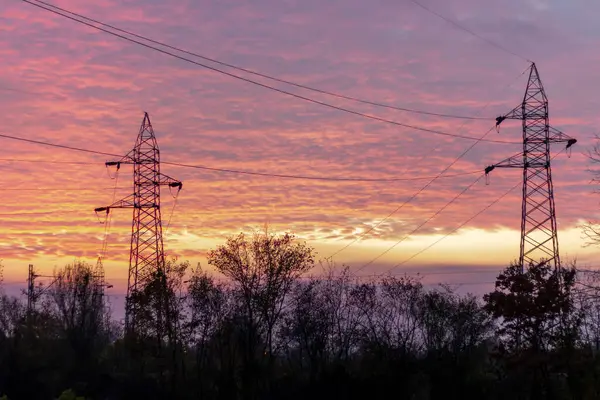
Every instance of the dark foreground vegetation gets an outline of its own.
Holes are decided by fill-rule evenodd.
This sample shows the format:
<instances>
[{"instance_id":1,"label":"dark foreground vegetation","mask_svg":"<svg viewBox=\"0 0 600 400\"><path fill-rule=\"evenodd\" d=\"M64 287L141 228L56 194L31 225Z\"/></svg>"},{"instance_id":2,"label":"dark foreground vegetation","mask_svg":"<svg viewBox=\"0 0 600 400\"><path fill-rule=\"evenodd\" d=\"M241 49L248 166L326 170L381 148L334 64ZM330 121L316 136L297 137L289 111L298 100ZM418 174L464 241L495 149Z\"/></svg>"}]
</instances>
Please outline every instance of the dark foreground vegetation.
<instances>
[{"instance_id":1,"label":"dark foreground vegetation","mask_svg":"<svg viewBox=\"0 0 600 400\"><path fill-rule=\"evenodd\" d=\"M373 282L356 281L346 272L341 273L325 268L324 279L300 279L315 266L313 251L290 236L259 235L250 238L239 235L209 254L209 264L226 277L226 283L218 282L198 267L193 269L186 263L168 262L164 274L157 274L144 291L135 294L134 301L141 311L136 334L125 335L121 325L113 321L92 266L79 262L55 271L56 282L36 298L35 307L28 308L24 300L2 295L0 302L0 394L12 399L146 399L463 399L600 399L600 301L593 277L583 280L571 267L557 273L545 264L533 265L522 275L517 266L509 266L497 279L495 291L481 299L456 293L446 285L429 290L412 277L385 277Z\"/></svg>"}]
</instances>

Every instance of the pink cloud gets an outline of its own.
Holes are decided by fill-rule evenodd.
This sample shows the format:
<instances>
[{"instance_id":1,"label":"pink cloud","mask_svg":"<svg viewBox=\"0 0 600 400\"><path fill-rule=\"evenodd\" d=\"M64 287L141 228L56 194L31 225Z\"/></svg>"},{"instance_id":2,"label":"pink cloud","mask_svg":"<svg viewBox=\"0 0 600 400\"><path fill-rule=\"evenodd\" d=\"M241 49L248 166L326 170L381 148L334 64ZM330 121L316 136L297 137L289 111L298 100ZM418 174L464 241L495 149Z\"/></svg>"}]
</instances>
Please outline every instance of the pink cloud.
<instances>
[{"instance_id":1,"label":"pink cloud","mask_svg":"<svg viewBox=\"0 0 600 400\"><path fill-rule=\"evenodd\" d=\"M367 120L274 93L135 46L20 3L9 4L0 24L8 39L0 44L3 60L1 85L21 92L0 91L0 104L7 115L1 132L121 154L132 148L143 111L150 111L164 160L226 168L321 176L408 177L436 175L472 143ZM61 1L56 4L219 59L331 91L436 112L489 117L488 121L449 120L379 109L276 84L248 74L240 75L331 103L413 125L478 137L494 125L493 118L517 106L524 92L526 62L502 52L410 4L381 1L366 9L356 2L268 2L257 5L183 1L176 6L160 1L95 2ZM428 182L350 183L278 180L213 173L164 165L162 171L185 182L173 219L173 230L186 229L203 238L219 238L269 221L279 228L293 227L299 234L342 239L356 237L355 228L369 229ZM599 75L595 68L600 32L582 34L578 21L587 21L591 12L570 6L565 10L528 4L515 16L504 3L463 1L451 3L430 0L424 4L521 54L535 58L549 94L552 124L579 139L578 149L588 148L599 120L593 82ZM0 239L7 257L26 259L31 254L95 257L103 232L92 213L95 207L111 203L111 190L93 190L113 186L102 164L108 157L86 155L3 140L3 156L47 160L96 161L98 165L0 163L0 187L48 188L79 187L93 191L11 191L0 213L64 210L68 213L31 218L26 215L6 217ZM562 155L553 165L558 216L561 227L572 227L594 207L585 158L575 153L571 160ZM372 234L382 240L400 240L478 176L440 179ZM495 170L489 186L481 182L422 230L430 235L435 227L449 232L520 180L519 172ZM468 226L491 230L503 227L519 230L520 194L518 189ZM447 173L452 174L480 170L520 151L519 146L481 143ZM130 212L116 213L109 257L122 262L127 259ZM521 132L518 122L503 124L501 133L491 132L489 138L520 141ZM184 242L173 240L179 254L194 259L202 258L207 248L180 249ZM121 171L118 196L127 194L131 171ZM567 14L567 24L550 24Z\"/></svg>"}]
</instances>

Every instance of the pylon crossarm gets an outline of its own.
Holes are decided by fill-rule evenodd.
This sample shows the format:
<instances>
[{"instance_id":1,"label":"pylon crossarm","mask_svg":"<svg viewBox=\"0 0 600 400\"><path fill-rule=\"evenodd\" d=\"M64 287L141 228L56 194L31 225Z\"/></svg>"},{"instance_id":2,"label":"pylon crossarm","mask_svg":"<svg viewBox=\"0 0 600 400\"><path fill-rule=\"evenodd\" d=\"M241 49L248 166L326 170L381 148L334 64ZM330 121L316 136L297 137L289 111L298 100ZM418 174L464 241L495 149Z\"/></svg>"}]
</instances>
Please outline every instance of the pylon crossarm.
<instances>
[{"instance_id":1,"label":"pylon crossarm","mask_svg":"<svg viewBox=\"0 0 600 400\"><path fill-rule=\"evenodd\" d=\"M132 160L129 154L124 156L118 161L109 161L105 162L105 165L107 169L108 176L112 179L116 179L117 176L122 164L134 164L133 159ZM116 167L116 174L112 175L110 171L111 167Z\"/></svg>"},{"instance_id":2,"label":"pylon crossarm","mask_svg":"<svg viewBox=\"0 0 600 400\"><path fill-rule=\"evenodd\" d=\"M132 150L118 160L116 161L109 161L105 162L105 166L107 167L112 166L116 166L118 171L119 168L120 170L120 166L123 165L127 164L131 165L135 164L134 150Z\"/></svg>"},{"instance_id":3,"label":"pylon crossarm","mask_svg":"<svg viewBox=\"0 0 600 400\"><path fill-rule=\"evenodd\" d=\"M164 186L177 187L182 186L182 182L173 178L170 177L162 173L161 172L158 176L158 184L162 186Z\"/></svg>"},{"instance_id":4,"label":"pylon crossarm","mask_svg":"<svg viewBox=\"0 0 600 400\"><path fill-rule=\"evenodd\" d=\"M159 178L159 180L158 184L162 186L168 186L170 192L172 196L172 197L177 198L182 188L182 182L161 173L158 178ZM175 187L177 189L175 193L172 192Z\"/></svg>"},{"instance_id":5,"label":"pylon crossarm","mask_svg":"<svg viewBox=\"0 0 600 400\"><path fill-rule=\"evenodd\" d=\"M569 136L557 129L552 127L549 127L549 141L552 143L567 143L567 149L574 145L577 141L577 140Z\"/></svg>"},{"instance_id":6,"label":"pylon crossarm","mask_svg":"<svg viewBox=\"0 0 600 400\"><path fill-rule=\"evenodd\" d=\"M524 153L520 153L510 157L496 164L489 166L485 168L485 174L487 175L496 168L524 168Z\"/></svg>"},{"instance_id":7,"label":"pylon crossarm","mask_svg":"<svg viewBox=\"0 0 600 400\"><path fill-rule=\"evenodd\" d=\"M505 115L497 117L496 120L496 128L498 129L500 124L505 120L508 119L513 119L522 120L523 118L522 104L519 104L519 105Z\"/></svg>"},{"instance_id":8,"label":"pylon crossarm","mask_svg":"<svg viewBox=\"0 0 600 400\"><path fill-rule=\"evenodd\" d=\"M109 213L110 209L117 208L135 208L134 197L135 196L131 195L127 197L116 202L111 205L105 207L101 207L97 208L94 210L96 213L103 212Z\"/></svg>"}]
</instances>

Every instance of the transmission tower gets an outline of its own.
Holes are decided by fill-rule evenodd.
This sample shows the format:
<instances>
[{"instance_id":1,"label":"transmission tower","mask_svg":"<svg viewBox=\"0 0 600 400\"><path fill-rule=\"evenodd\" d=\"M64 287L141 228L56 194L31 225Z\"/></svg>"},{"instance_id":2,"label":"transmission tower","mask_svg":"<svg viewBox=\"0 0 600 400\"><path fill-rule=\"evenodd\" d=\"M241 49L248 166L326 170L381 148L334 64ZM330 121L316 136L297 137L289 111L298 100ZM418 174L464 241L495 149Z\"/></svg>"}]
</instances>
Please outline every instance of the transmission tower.
<instances>
[{"instance_id":1,"label":"transmission tower","mask_svg":"<svg viewBox=\"0 0 600 400\"><path fill-rule=\"evenodd\" d=\"M29 264L28 268L27 291L27 314L29 318L34 310L37 298L35 289L35 280L37 277L33 264Z\"/></svg>"},{"instance_id":2,"label":"transmission tower","mask_svg":"<svg viewBox=\"0 0 600 400\"><path fill-rule=\"evenodd\" d=\"M489 166L485 169L486 175L496 168L518 168L523 170L522 205L521 232L519 264L522 272L526 265L542 262L550 263L554 268L560 268L560 263L554 195L551 171L551 143L566 143L567 152L577 141L549 125L548 102L536 65L532 63L526 90L522 103L503 116L496 118L497 128L506 119L522 120L523 142L523 151L496 164Z\"/></svg>"},{"instance_id":3,"label":"transmission tower","mask_svg":"<svg viewBox=\"0 0 600 400\"><path fill-rule=\"evenodd\" d=\"M132 296L144 289L157 272L164 272L165 262L161 217L160 194L161 187L177 188L177 193L182 187L182 182L160 173L160 153L148 113L144 113L144 117L139 132L134 149L120 160L107 162L106 166L115 166L119 170L122 164L131 164L133 168L133 194L109 206L97 208L94 211L109 213L111 209L124 208L132 208L133 212L126 306L125 327L128 333L136 332L136 325L139 308L132 300Z\"/></svg>"},{"instance_id":4,"label":"transmission tower","mask_svg":"<svg viewBox=\"0 0 600 400\"><path fill-rule=\"evenodd\" d=\"M98 259L95 267L92 271L92 275L94 284L94 294L99 297L100 301L104 301L103 300L105 292L105 288L110 288L113 286L106 283L105 276L104 265L103 267L102 257L98 257Z\"/></svg>"}]
</instances>

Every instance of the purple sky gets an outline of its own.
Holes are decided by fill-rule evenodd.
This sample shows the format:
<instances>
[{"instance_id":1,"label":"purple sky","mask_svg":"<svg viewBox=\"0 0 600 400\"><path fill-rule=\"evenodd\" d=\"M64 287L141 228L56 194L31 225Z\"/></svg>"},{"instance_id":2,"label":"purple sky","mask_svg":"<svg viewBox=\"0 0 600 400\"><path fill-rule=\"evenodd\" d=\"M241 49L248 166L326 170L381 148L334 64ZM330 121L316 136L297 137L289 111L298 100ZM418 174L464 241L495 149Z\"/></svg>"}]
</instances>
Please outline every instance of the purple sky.
<instances>
[{"instance_id":1,"label":"purple sky","mask_svg":"<svg viewBox=\"0 0 600 400\"><path fill-rule=\"evenodd\" d=\"M254 171L336 177L427 177L437 174L473 143L373 121L315 105L236 80L116 39L21 2L6 0L0 22L2 64L0 78L0 105L5 112L1 133L121 154L132 148L144 110L150 113L164 160ZM258 2L202 1L58 1L54 4L221 61L337 93L428 111L490 118L474 121L437 118L358 104L240 74L312 98L403 123L477 137L493 126L494 118L521 103L529 63L459 29L409 1L262 1ZM600 12L597 1L422 1L423 5L538 65L550 102L551 125L580 140L570 159L563 154L552 164L562 254L587 266L593 264L598 251L583 246L579 224L597 216L597 201L585 152L591 148L599 121L597 93L600 29L595 18ZM292 231L316 247L320 257L331 255L389 214L427 182L351 183L267 179L164 166L162 171L185 182L165 240L169 254L205 264L204 255L230 235L270 225L273 231ZM97 165L54 164L0 161L0 185L4 190L0 255L4 260L6 282L23 282L30 261L47 270L79 257L94 263L104 234L92 208L111 203L114 183L103 168L104 157L53 149L2 139L1 158L93 162ZM402 268L438 272L450 266L496 270L518 256L521 192L517 190L458 232ZM415 229L478 175L440 179L370 235L339 254L334 261L359 268ZM519 171L495 170L488 186L482 181L422 229L362 272L369 275L387 270L461 224L522 179ZM109 278L121 292L127 268L130 214L124 211L114 215L106 261ZM447 173L472 172L519 152L519 145L480 143ZM506 122L491 138L519 142L521 133L519 122ZM121 171L117 198L130 192L130 170ZM490 274L469 274L469 282L490 281ZM165 192L164 215L169 215L173 202ZM450 273L446 281L465 282L465 277Z\"/></svg>"}]
</instances>

